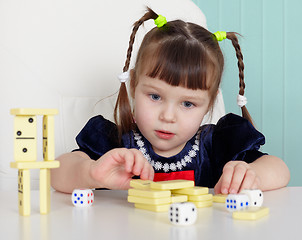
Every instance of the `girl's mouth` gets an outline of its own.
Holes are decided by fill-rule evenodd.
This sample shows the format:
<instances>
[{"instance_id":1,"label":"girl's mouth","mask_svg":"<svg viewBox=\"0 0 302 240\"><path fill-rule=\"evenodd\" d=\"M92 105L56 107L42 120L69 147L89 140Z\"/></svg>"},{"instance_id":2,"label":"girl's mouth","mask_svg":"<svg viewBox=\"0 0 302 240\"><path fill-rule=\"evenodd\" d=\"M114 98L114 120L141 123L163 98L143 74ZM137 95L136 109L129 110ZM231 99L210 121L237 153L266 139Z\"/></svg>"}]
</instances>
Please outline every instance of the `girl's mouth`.
<instances>
[{"instance_id":1,"label":"girl's mouth","mask_svg":"<svg viewBox=\"0 0 302 240\"><path fill-rule=\"evenodd\" d=\"M169 132L160 130L156 130L155 132L157 137L159 137L161 139L168 140L174 137L176 135L173 133Z\"/></svg>"}]
</instances>

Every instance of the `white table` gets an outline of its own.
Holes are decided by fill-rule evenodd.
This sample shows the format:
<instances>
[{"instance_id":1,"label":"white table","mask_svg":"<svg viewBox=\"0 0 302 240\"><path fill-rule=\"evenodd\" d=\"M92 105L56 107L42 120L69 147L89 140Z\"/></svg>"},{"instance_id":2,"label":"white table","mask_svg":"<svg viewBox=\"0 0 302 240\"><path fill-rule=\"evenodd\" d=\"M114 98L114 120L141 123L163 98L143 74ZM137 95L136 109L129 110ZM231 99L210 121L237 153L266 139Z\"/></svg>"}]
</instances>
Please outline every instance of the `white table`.
<instances>
[{"instance_id":1,"label":"white table","mask_svg":"<svg viewBox=\"0 0 302 240\"><path fill-rule=\"evenodd\" d=\"M272 239L276 240L281 239L301 239L302 223L302 207L301 203L302 197L302 187L289 187L264 193L264 206L270 207L270 215L256 221L245 221L233 220L230 214L224 208L224 204L214 203L213 207L198 209L198 219L194 225L178 227L171 225L168 218L168 213L156 213L134 208L133 204L127 202L127 191L95 191L95 201L92 207L83 209L74 207L71 202L71 195L56 192L52 192L51 211L48 215L39 215L39 191L32 191L31 198L32 208L30 217L19 216L17 202L17 192L1 192L0 217L0 239L40 239L44 240L75 239L104 239L108 240L123 239L138 239L142 240L149 239L171 239L175 240L180 239L220 239Z\"/></svg>"}]
</instances>

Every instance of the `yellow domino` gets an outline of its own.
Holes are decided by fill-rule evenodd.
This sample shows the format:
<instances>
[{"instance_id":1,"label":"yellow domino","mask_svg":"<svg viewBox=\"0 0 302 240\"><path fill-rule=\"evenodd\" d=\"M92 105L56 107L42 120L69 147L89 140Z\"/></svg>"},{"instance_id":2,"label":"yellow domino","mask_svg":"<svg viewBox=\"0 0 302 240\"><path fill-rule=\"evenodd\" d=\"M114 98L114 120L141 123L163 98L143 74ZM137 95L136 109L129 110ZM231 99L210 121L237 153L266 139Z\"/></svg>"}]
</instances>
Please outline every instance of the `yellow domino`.
<instances>
[{"instance_id":1,"label":"yellow domino","mask_svg":"<svg viewBox=\"0 0 302 240\"><path fill-rule=\"evenodd\" d=\"M18 196L19 210L19 214L23 216L29 216L30 214L31 209L30 200L30 170L24 170L22 169L18 171Z\"/></svg>"},{"instance_id":2,"label":"yellow domino","mask_svg":"<svg viewBox=\"0 0 302 240\"><path fill-rule=\"evenodd\" d=\"M53 168L58 168L60 164L60 162L56 160L54 161L42 161L24 162L11 162L10 164L11 168L24 169L30 169Z\"/></svg>"},{"instance_id":3,"label":"yellow domino","mask_svg":"<svg viewBox=\"0 0 302 240\"><path fill-rule=\"evenodd\" d=\"M20 161L24 162L31 161L36 161L37 159L37 120L36 116L29 115L31 116L15 116L14 121L14 157L16 161Z\"/></svg>"},{"instance_id":4,"label":"yellow domino","mask_svg":"<svg viewBox=\"0 0 302 240\"><path fill-rule=\"evenodd\" d=\"M128 196L128 202L133 203L137 203L153 205L170 204L171 202L171 197L161 198L148 198L132 196Z\"/></svg>"},{"instance_id":5,"label":"yellow domino","mask_svg":"<svg viewBox=\"0 0 302 240\"><path fill-rule=\"evenodd\" d=\"M171 195L171 191L163 191L149 190L144 190L131 188L131 189L128 190L128 195L140 197L151 198L161 198L170 197Z\"/></svg>"},{"instance_id":6,"label":"yellow domino","mask_svg":"<svg viewBox=\"0 0 302 240\"><path fill-rule=\"evenodd\" d=\"M209 189L206 187L204 187L196 186L192 188L188 188L173 190L172 193L179 194L193 195L197 195L208 194L209 193Z\"/></svg>"},{"instance_id":7,"label":"yellow domino","mask_svg":"<svg viewBox=\"0 0 302 240\"><path fill-rule=\"evenodd\" d=\"M50 169L41 169L40 172L40 194L40 213L42 214L46 214L50 212Z\"/></svg>"},{"instance_id":8,"label":"yellow domino","mask_svg":"<svg viewBox=\"0 0 302 240\"><path fill-rule=\"evenodd\" d=\"M11 115L23 116L34 115L54 115L58 114L58 110L56 109L48 109L30 108L15 108L10 110Z\"/></svg>"},{"instance_id":9,"label":"yellow domino","mask_svg":"<svg viewBox=\"0 0 302 240\"><path fill-rule=\"evenodd\" d=\"M226 199L228 195L226 194L217 194L213 196L213 202L220 203L225 203Z\"/></svg>"},{"instance_id":10,"label":"yellow domino","mask_svg":"<svg viewBox=\"0 0 302 240\"><path fill-rule=\"evenodd\" d=\"M135 203L135 208L147 210L155 212L168 212L169 210L170 204L157 205L153 205L143 204Z\"/></svg>"},{"instance_id":11,"label":"yellow domino","mask_svg":"<svg viewBox=\"0 0 302 240\"><path fill-rule=\"evenodd\" d=\"M265 207L249 207L248 209L241 211L237 211L233 212L232 216L234 219L241 220L256 220L261 218L269 214L269 208Z\"/></svg>"},{"instance_id":12,"label":"yellow domino","mask_svg":"<svg viewBox=\"0 0 302 240\"><path fill-rule=\"evenodd\" d=\"M188 201L193 203L195 204L197 208L201 208L210 207L213 205L213 201L209 200L211 201L204 201L200 202L196 201Z\"/></svg>"},{"instance_id":13,"label":"yellow domino","mask_svg":"<svg viewBox=\"0 0 302 240\"><path fill-rule=\"evenodd\" d=\"M54 160L55 158L55 146L54 127L54 116L44 115L43 118L43 157L45 161Z\"/></svg>"},{"instance_id":14,"label":"yellow domino","mask_svg":"<svg viewBox=\"0 0 302 240\"><path fill-rule=\"evenodd\" d=\"M177 203L184 202L188 201L188 196L186 195L172 194L171 197L171 203Z\"/></svg>"},{"instance_id":15,"label":"yellow domino","mask_svg":"<svg viewBox=\"0 0 302 240\"><path fill-rule=\"evenodd\" d=\"M138 189L145 190L150 189L150 183L154 181L148 180L134 179L130 181L130 186L136 189Z\"/></svg>"},{"instance_id":16,"label":"yellow domino","mask_svg":"<svg viewBox=\"0 0 302 240\"><path fill-rule=\"evenodd\" d=\"M202 195L189 195L188 198L189 201L196 201L194 202L203 201L212 201L213 199L213 195L211 194L204 194Z\"/></svg>"},{"instance_id":17,"label":"yellow domino","mask_svg":"<svg viewBox=\"0 0 302 240\"><path fill-rule=\"evenodd\" d=\"M184 180L169 180L171 181L167 181L151 182L150 185L151 189L168 190L179 189L186 188L190 188L194 187L194 181Z\"/></svg>"}]
</instances>

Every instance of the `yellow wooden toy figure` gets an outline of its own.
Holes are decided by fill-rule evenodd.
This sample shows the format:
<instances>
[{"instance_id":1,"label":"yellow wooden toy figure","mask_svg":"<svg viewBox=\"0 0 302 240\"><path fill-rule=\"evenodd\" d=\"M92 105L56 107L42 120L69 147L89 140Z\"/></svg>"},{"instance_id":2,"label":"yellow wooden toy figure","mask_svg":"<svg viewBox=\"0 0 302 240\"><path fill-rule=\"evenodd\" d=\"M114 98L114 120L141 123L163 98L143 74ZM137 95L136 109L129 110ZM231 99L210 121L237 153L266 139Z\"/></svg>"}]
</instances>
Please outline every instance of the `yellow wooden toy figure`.
<instances>
[{"instance_id":1,"label":"yellow wooden toy figure","mask_svg":"<svg viewBox=\"0 0 302 240\"><path fill-rule=\"evenodd\" d=\"M18 108L16 109L11 109L11 114L15 115L14 126L14 154L15 162L11 162L11 168L18 168L18 194L19 214L25 216L30 215L30 169L40 169L40 214L47 214L50 210L50 169L59 167L59 161L55 161L54 124L54 115L58 114L57 109L40 109ZM37 161L37 115L43 115L43 161Z\"/></svg>"}]
</instances>

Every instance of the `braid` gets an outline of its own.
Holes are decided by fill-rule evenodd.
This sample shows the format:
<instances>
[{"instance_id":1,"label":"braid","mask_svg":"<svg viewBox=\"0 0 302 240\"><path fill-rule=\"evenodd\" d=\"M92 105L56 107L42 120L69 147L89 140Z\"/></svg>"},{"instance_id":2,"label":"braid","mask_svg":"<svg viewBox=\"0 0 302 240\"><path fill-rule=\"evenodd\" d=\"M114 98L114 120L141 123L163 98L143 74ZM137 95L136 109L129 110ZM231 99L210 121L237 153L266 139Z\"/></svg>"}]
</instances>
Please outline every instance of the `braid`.
<instances>
[{"instance_id":1,"label":"braid","mask_svg":"<svg viewBox=\"0 0 302 240\"><path fill-rule=\"evenodd\" d=\"M118 96L114 110L114 118L116 125L117 123L119 137L119 141L121 141L121 135L129 131L130 131L133 125L133 118L129 99L125 82L123 82L120 87ZM127 55L124 67L123 68L123 72L127 72L129 69L130 62L134 43L136 34L140 26L146 21L150 19L156 19L158 16L154 11L147 7L147 11L144 16L140 18L137 22L134 23L132 32L130 37L128 50L127 51Z\"/></svg>"},{"instance_id":2,"label":"braid","mask_svg":"<svg viewBox=\"0 0 302 240\"><path fill-rule=\"evenodd\" d=\"M128 50L127 51L127 55L125 63L123 70L123 72L128 71L133 48L133 44L135 39L136 34L140 26L147 20L152 19L156 19L158 16L154 11L149 8L147 8L147 11L143 17L136 22L134 23L132 33L130 37Z\"/></svg>"},{"instance_id":3,"label":"braid","mask_svg":"<svg viewBox=\"0 0 302 240\"><path fill-rule=\"evenodd\" d=\"M244 72L244 68L243 57L236 33L232 32L228 32L226 37L230 40L231 40L236 52L236 56L238 61L237 66L238 64L239 74L239 94L243 96L244 96L245 91ZM245 105L244 107L241 107L242 112L242 116L248 120L252 125L254 125L253 121Z\"/></svg>"}]
</instances>

